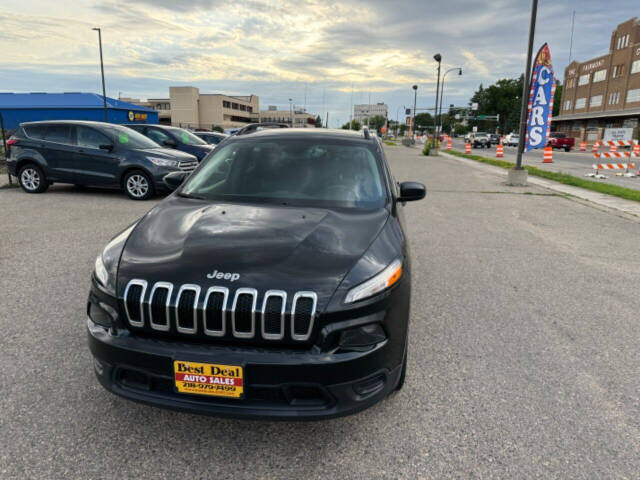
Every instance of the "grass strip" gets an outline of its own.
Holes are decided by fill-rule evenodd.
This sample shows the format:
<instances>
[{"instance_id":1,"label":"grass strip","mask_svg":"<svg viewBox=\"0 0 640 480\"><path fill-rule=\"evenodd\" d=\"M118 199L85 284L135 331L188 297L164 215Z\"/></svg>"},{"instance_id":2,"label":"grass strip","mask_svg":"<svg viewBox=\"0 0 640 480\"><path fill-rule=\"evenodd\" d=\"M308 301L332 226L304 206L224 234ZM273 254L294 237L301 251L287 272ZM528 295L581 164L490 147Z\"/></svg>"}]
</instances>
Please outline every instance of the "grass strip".
<instances>
[{"instance_id":1,"label":"grass strip","mask_svg":"<svg viewBox=\"0 0 640 480\"><path fill-rule=\"evenodd\" d=\"M556 181L560 183L614 196L621 198L640 202L640 190L632 189L615 185L588 180L564 173L547 171L533 166L524 166L530 175ZM506 169L510 169L514 167L514 163L475 155L466 154L452 150L445 153L500 167Z\"/></svg>"}]
</instances>

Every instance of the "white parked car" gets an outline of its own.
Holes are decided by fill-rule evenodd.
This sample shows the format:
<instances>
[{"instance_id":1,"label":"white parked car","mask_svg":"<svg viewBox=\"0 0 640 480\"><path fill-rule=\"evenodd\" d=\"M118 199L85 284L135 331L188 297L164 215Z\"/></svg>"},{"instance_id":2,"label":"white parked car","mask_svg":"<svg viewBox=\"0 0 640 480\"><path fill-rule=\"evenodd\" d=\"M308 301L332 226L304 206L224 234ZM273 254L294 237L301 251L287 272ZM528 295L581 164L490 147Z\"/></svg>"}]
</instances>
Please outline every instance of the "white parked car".
<instances>
[{"instance_id":1,"label":"white parked car","mask_svg":"<svg viewBox=\"0 0 640 480\"><path fill-rule=\"evenodd\" d=\"M510 133L505 137L503 142L505 146L512 146L517 147L519 140L519 135L514 133Z\"/></svg>"}]
</instances>

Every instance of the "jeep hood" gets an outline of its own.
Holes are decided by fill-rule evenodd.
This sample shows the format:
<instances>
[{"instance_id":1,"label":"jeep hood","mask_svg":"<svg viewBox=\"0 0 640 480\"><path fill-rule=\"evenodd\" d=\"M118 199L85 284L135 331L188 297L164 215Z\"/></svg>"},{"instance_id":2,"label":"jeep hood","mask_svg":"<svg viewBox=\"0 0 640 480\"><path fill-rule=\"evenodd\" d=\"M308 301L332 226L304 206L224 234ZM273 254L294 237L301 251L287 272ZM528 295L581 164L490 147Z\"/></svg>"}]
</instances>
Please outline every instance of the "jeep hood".
<instances>
[{"instance_id":1,"label":"jeep hood","mask_svg":"<svg viewBox=\"0 0 640 480\"><path fill-rule=\"evenodd\" d=\"M241 287L257 288L260 298L267 289L279 289L289 293L304 290L311 290L318 294L318 308L323 309L344 277L364 253L383 227L389 214L386 209L371 211L298 207L279 205L210 202L184 198L175 195L162 202L148 213L136 226L126 243L120 260L118 276L118 293L120 297L128 281L134 278L146 280L150 285L158 281L171 282L178 286L187 283L200 285L204 289L214 285L228 287L232 292ZM207 275L215 271L240 275L235 281L208 279Z\"/></svg>"}]
</instances>

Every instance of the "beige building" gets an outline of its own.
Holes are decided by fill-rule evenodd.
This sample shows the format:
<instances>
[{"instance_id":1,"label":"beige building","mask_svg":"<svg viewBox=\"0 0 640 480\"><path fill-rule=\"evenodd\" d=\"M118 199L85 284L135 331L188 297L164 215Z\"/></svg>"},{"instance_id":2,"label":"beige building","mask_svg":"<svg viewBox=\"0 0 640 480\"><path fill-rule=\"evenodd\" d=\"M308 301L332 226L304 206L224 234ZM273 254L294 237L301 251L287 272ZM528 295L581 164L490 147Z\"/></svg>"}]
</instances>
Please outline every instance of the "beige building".
<instances>
[{"instance_id":1,"label":"beige building","mask_svg":"<svg viewBox=\"0 0 640 480\"><path fill-rule=\"evenodd\" d=\"M291 110L278 110L276 106L269 106L267 110L260 110L260 122L270 122L285 123L291 126ZM315 127L315 119L314 115L310 114L303 110L294 108L293 111L294 123L293 127L298 128L311 128Z\"/></svg>"},{"instance_id":2,"label":"beige building","mask_svg":"<svg viewBox=\"0 0 640 480\"><path fill-rule=\"evenodd\" d=\"M369 119L376 116L381 116L386 119L388 116L388 107L384 102L380 102L375 104L358 104L354 105L353 119L359 122L364 125L368 125Z\"/></svg>"},{"instance_id":3,"label":"beige building","mask_svg":"<svg viewBox=\"0 0 640 480\"><path fill-rule=\"evenodd\" d=\"M554 128L580 140L593 141L602 139L606 129L616 129L621 128L632 129L634 138L638 138L638 126L640 118L640 21L635 17L618 25L612 33L608 53L583 62L575 61L569 64L565 70L564 85L559 116L552 118Z\"/></svg>"},{"instance_id":4,"label":"beige building","mask_svg":"<svg viewBox=\"0 0 640 480\"><path fill-rule=\"evenodd\" d=\"M259 118L259 97L255 95L243 96L233 96L221 94L202 94L197 87L169 87L169 98L140 100L129 98L120 99L135 104L153 108L158 111L160 123L194 129L201 128L210 129L214 126L219 126L226 129L242 127L249 123L257 122Z\"/></svg>"}]
</instances>

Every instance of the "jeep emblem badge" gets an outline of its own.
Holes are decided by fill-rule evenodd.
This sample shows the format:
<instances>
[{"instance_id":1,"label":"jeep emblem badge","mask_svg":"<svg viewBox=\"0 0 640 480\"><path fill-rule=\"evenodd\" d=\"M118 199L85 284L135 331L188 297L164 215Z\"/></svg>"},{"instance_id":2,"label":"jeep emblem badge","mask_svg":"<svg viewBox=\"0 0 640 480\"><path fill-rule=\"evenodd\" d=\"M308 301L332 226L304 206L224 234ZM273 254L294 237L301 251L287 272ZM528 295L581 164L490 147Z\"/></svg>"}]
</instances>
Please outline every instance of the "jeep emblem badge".
<instances>
[{"instance_id":1,"label":"jeep emblem badge","mask_svg":"<svg viewBox=\"0 0 640 480\"><path fill-rule=\"evenodd\" d=\"M206 275L208 279L213 279L222 280L220 279L228 280L232 282L236 281L240 278L240 274L236 273L228 273L220 272L216 270L213 271L213 272Z\"/></svg>"}]
</instances>

